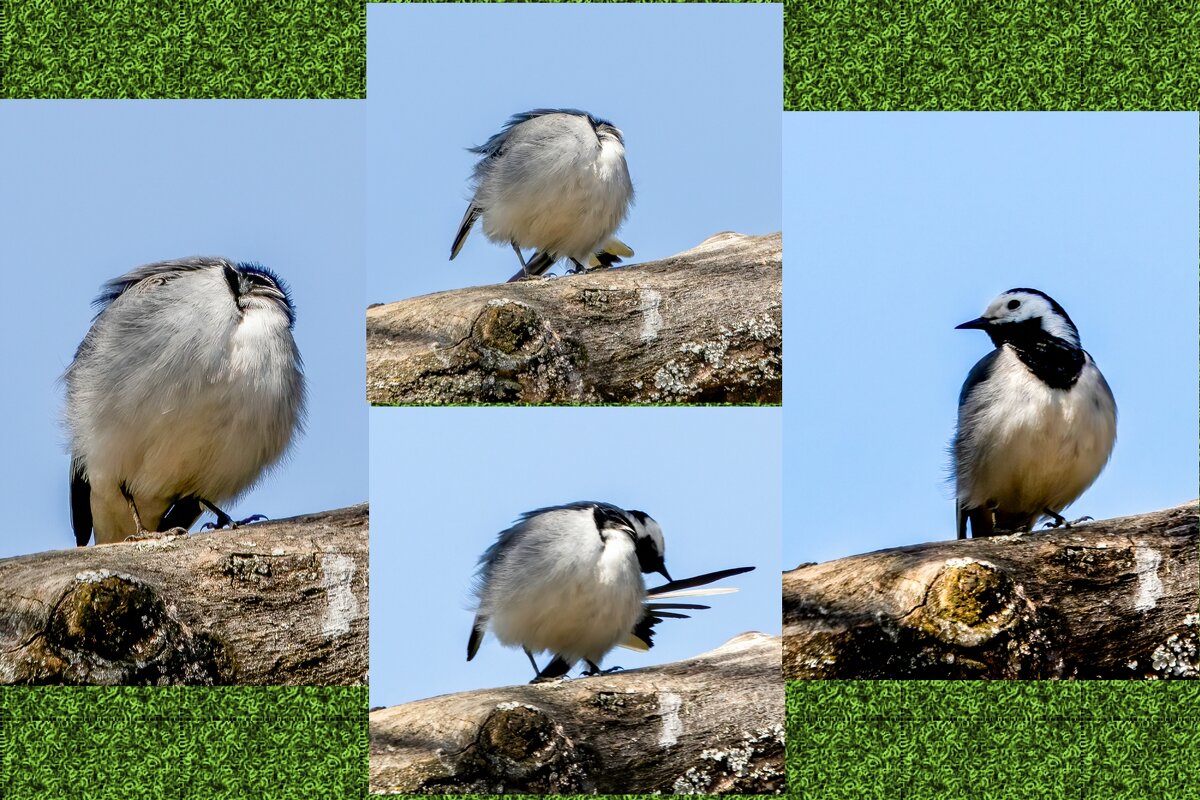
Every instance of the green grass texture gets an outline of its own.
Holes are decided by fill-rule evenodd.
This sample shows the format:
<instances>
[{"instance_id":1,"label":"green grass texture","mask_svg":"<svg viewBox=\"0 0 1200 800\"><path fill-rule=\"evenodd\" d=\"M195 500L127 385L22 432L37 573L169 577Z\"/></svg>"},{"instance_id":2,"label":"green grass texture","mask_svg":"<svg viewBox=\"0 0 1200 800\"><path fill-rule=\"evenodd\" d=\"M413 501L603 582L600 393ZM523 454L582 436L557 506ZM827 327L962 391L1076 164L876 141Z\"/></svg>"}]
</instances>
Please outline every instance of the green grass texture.
<instances>
[{"instance_id":1,"label":"green grass texture","mask_svg":"<svg viewBox=\"0 0 1200 800\"><path fill-rule=\"evenodd\" d=\"M789 683L787 740L789 784L792 796L825 800L884 798L892 800L940 800L948 797L975 800L1085 800L1182 800L1196 797L1200 779L1200 691L1197 682L1037 681L811 681Z\"/></svg>"},{"instance_id":2,"label":"green grass texture","mask_svg":"<svg viewBox=\"0 0 1200 800\"><path fill-rule=\"evenodd\" d=\"M13 800L20 798L206 798L214 800L229 798L359 798L367 795L367 689L363 687L270 687L248 688L136 687L1 687L0 692L0 799Z\"/></svg>"},{"instance_id":3,"label":"green grass texture","mask_svg":"<svg viewBox=\"0 0 1200 800\"><path fill-rule=\"evenodd\" d=\"M788 2L785 9L784 108L791 111L902 110L1196 110L1200 105L1200 7L1194 0L1167 0L1163 2L1047 2L1035 0L978 1L814 0L810 2Z\"/></svg>"},{"instance_id":4,"label":"green grass texture","mask_svg":"<svg viewBox=\"0 0 1200 800\"><path fill-rule=\"evenodd\" d=\"M366 90L366 6L361 0L266 0L217 3L207 0L155 3L127 0L58 2L54 0L6 0L0 22L0 96L7 98L221 98L290 98L295 99L364 98Z\"/></svg>"}]
</instances>

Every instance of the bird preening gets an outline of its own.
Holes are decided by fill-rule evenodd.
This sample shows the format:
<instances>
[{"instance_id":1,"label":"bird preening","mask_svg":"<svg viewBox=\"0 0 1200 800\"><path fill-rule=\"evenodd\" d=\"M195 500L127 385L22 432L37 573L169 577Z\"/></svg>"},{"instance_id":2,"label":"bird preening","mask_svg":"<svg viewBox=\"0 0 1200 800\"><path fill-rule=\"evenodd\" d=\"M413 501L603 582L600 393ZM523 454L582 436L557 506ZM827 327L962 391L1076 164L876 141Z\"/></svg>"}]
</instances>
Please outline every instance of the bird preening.
<instances>
[{"instance_id":1,"label":"bird preening","mask_svg":"<svg viewBox=\"0 0 1200 800\"><path fill-rule=\"evenodd\" d=\"M564 677L578 661L586 662L588 675L600 674L602 658L617 645L645 651L653 645L654 627L665 619L686 618L682 611L706 609L703 605L675 602L675 598L737 591L732 589L695 589L754 568L735 568L673 581L666 568L664 538L659 524L645 512L623 509L607 503L586 501L538 509L521 515L517 523L502 532L480 559L475 590L479 602L468 642L467 660L474 658L489 626L502 645L523 648L535 671L534 682ZM642 575L659 572L668 582L647 591ZM549 652L553 659L539 669L534 653Z\"/></svg>"},{"instance_id":2,"label":"bird preening","mask_svg":"<svg viewBox=\"0 0 1200 800\"><path fill-rule=\"evenodd\" d=\"M476 220L481 220L484 233L493 242L512 245L522 268L509 281L543 274L560 259L571 259L577 271L609 266L633 255L633 250L613 236L626 217L634 194L625 158L623 134L612 123L575 109L538 109L515 115L483 145L469 149L482 157L473 170L473 195L453 242L449 259L456 258ZM530 248L536 251L527 261L521 250Z\"/></svg>"},{"instance_id":3,"label":"bird preening","mask_svg":"<svg viewBox=\"0 0 1200 800\"><path fill-rule=\"evenodd\" d=\"M1109 460L1116 437L1116 405L1111 389L1090 355L1081 348L1078 330L1061 305L1040 290L1017 287L998 296L979 318L957 325L958 329L979 329L988 334L995 348L972 368L960 392L957 429L952 446L957 503L957 538L966 538L969 522L972 538L1030 530L1043 518L1049 518L1052 526L1069 525L1062 512L1093 483Z\"/></svg>"},{"instance_id":4,"label":"bird preening","mask_svg":"<svg viewBox=\"0 0 1200 800\"><path fill-rule=\"evenodd\" d=\"M216 515L218 527L236 524L217 504L236 499L284 455L302 424L305 408L305 386L300 355L293 338L294 309L286 287L276 275L259 265L196 257L144 265L106 284L96 301L99 311L66 373L66 421L70 436L72 523L78 545L86 545L94 530L97 545L192 526L205 508Z\"/></svg>"}]
</instances>

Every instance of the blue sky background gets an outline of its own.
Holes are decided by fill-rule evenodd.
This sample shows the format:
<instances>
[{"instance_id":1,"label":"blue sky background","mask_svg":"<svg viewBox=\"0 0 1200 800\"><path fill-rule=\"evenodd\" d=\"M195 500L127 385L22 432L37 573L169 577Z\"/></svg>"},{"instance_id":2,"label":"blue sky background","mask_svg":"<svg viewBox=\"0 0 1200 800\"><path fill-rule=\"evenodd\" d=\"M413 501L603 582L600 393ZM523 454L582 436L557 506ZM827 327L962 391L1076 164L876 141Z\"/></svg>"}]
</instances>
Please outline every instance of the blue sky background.
<instances>
[{"instance_id":1,"label":"blue sky background","mask_svg":"<svg viewBox=\"0 0 1200 800\"><path fill-rule=\"evenodd\" d=\"M646 653L617 648L604 663L629 669L687 658L716 647L748 630L780 634L781 460L782 417L780 408L492 408L377 408L371 410L371 706L389 705L451 692L529 682L533 671L521 650L505 648L489 633L474 661L466 662L466 645L473 619L471 588L478 557L523 511L578 500L601 500L647 512L664 528L667 568L676 579L732 567L754 565L758 569L718 584L740 588L739 593L695 600L713 606L690 619L663 621L653 649Z\"/></svg>"},{"instance_id":2,"label":"blue sky background","mask_svg":"<svg viewBox=\"0 0 1200 800\"><path fill-rule=\"evenodd\" d=\"M785 568L881 548L955 537L953 488L945 478L960 386L971 366L992 348L983 332L954 330L954 325L977 317L995 296L1012 287L1041 288L1064 306L1112 388L1118 404L1118 440L1109 467L1067 514L1101 518L1147 512L1197 497L1197 262L1197 114L794 113L785 115L785 337L789 367L785 374Z\"/></svg>"},{"instance_id":3,"label":"blue sky background","mask_svg":"<svg viewBox=\"0 0 1200 800\"><path fill-rule=\"evenodd\" d=\"M706 6L599 4L395 5L368 5L369 301L382 302L465 286L505 282L520 266L510 247L489 243L478 223L456 260L448 262L450 247L470 197L468 178L478 157L465 149L482 143L515 113L541 107L576 107L612 121L623 133L637 198L618 236L636 251L629 264L675 255L724 230L758 235L781 230L780 115L782 92L781 5L722 4Z\"/></svg>"},{"instance_id":4,"label":"blue sky background","mask_svg":"<svg viewBox=\"0 0 1200 800\"><path fill-rule=\"evenodd\" d=\"M0 102L0 257L7 283L0 320L6 369L3 405L5 457L0 482L6 518L0 529L0 557L75 546L69 518L68 460L65 430L61 427L62 389L57 382L94 317L92 302L102 283L142 264L187 255L218 255L261 262L278 272L290 285L298 312L295 333L304 360L310 395L308 432L298 440L291 458L241 501L226 509L235 519L257 512L276 518L359 503L367 499L364 307L364 107L351 102L40 102Z\"/></svg>"}]
</instances>

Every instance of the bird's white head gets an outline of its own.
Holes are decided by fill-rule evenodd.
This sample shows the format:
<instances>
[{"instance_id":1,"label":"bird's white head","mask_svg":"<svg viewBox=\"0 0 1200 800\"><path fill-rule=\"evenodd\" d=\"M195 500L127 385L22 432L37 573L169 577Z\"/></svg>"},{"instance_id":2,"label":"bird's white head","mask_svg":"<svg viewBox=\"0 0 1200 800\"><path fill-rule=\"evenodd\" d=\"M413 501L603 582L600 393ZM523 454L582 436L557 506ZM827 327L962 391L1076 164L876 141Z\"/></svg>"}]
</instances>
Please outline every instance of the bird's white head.
<instances>
[{"instance_id":1,"label":"bird's white head","mask_svg":"<svg viewBox=\"0 0 1200 800\"><path fill-rule=\"evenodd\" d=\"M639 560L640 567L643 573L655 572L664 576L668 581L672 580L665 566L665 543L661 527L654 519L644 512L631 509L628 513L634 524L636 550Z\"/></svg>"},{"instance_id":2,"label":"bird's white head","mask_svg":"<svg viewBox=\"0 0 1200 800\"><path fill-rule=\"evenodd\" d=\"M985 331L998 346L1001 342L1024 338L1039 333L1067 342L1075 347L1081 346L1078 330L1062 306L1044 292L1028 288L1016 288L1005 292L996 298L979 318L958 325L956 329L977 329Z\"/></svg>"}]
</instances>

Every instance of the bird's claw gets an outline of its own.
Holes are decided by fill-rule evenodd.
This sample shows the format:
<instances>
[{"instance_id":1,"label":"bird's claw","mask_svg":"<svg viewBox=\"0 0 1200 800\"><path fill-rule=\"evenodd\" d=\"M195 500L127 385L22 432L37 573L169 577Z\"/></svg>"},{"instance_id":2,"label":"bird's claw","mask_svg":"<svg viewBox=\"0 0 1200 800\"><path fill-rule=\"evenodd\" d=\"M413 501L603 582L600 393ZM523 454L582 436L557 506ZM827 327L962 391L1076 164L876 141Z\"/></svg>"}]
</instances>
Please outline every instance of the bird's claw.
<instances>
[{"instance_id":1,"label":"bird's claw","mask_svg":"<svg viewBox=\"0 0 1200 800\"><path fill-rule=\"evenodd\" d=\"M235 521L227 515L218 515L216 522L207 522L201 526L201 530L215 530L227 528L232 529L255 522L269 519L266 515L255 514L241 520Z\"/></svg>"},{"instance_id":2,"label":"bird's claw","mask_svg":"<svg viewBox=\"0 0 1200 800\"><path fill-rule=\"evenodd\" d=\"M611 674L622 671L625 668L618 666L614 666L609 668L603 669L587 670L580 674L584 677L593 677L603 675Z\"/></svg>"},{"instance_id":3,"label":"bird's claw","mask_svg":"<svg viewBox=\"0 0 1200 800\"><path fill-rule=\"evenodd\" d=\"M1054 529L1060 528L1069 529L1075 525L1088 521L1094 521L1093 517L1085 515L1074 520L1069 521L1060 516L1056 516L1053 520L1046 522L1043 527Z\"/></svg>"}]
</instances>

